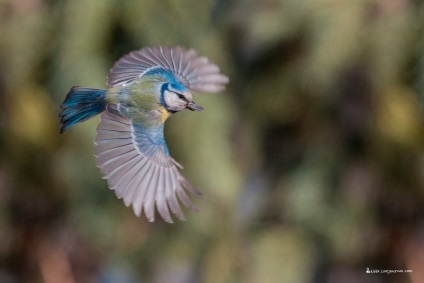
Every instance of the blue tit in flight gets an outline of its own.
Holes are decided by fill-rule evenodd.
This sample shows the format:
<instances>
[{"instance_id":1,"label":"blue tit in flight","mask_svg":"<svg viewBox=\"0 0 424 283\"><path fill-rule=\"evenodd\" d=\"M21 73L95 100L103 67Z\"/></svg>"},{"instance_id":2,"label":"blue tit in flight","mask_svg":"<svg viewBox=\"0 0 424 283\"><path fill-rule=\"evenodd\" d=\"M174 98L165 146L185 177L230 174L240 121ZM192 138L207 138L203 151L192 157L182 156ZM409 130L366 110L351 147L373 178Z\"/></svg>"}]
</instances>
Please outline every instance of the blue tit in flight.
<instances>
[{"instance_id":1,"label":"blue tit in flight","mask_svg":"<svg viewBox=\"0 0 424 283\"><path fill-rule=\"evenodd\" d=\"M221 74L219 68L205 57L199 56L195 50L178 47L154 47L133 51L119 59L110 70L107 81L108 89L96 89L76 86L71 88L61 106L61 133L75 124L86 120L102 112L95 142L95 152L96 162L109 186L116 194L118 198L122 198L126 206L132 206L136 215L140 216L143 211L148 220L152 222L155 220L155 207L165 221L172 223L171 211L180 220L186 219L180 206L180 202L193 211L197 210L186 194L186 190L200 195L178 171L183 167L171 157L164 138L164 122L173 114L186 109L193 111L204 111L202 107L193 102L193 92L215 93L224 90L229 80L227 76Z\"/></svg>"}]
</instances>

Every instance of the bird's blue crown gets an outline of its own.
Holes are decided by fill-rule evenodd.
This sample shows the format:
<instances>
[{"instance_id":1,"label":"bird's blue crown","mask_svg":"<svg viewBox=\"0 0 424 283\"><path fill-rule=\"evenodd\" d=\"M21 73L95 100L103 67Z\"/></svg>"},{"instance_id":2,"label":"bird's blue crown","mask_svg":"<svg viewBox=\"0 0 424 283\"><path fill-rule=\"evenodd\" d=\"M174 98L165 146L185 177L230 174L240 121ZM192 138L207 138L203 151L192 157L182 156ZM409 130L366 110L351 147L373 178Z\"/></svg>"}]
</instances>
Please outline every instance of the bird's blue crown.
<instances>
[{"instance_id":1,"label":"bird's blue crown","mask_svg":"<svg viewBox=\"0 0 424 283\"><path fill-rule=\"evenodd\" d=\"M167 108L167 106L164 98L164 94L165 90L169 90L171 89L183 92L188 90L187 89L180 81L179 82L176 78L172 73L160 67L158 67L150 70L145 73L144 76L156 76L160 78L164 81L161 86L160 93L160 101L162 106L166 108Z\"/></svg>"},{"instance_id":2,"label":"bird's blue crown","mask_svg":"<svg viewBox=\"0 0 424 283\"><path fill-rule=\"evenodd\" d=\"M160 78L165 82L169 84L174 89L181 91L185 91L187 90L185 86L179 81L177 79L171 72L164 69L160 67L155 67L157 68L153 68L145 73L143 76L156 76Z\"/></svg>"}]
</instances>

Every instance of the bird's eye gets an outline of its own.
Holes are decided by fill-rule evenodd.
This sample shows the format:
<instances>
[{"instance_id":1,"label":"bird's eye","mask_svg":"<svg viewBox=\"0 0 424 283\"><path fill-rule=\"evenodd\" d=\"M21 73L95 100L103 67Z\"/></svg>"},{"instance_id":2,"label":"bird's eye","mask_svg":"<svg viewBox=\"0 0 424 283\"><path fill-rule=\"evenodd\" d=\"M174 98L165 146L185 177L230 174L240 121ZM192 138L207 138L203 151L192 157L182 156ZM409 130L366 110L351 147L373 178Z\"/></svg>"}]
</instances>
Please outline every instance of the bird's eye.
<instances>
[{"instance_id":1,"label":"bird's eye","mask_svg":"<svg viewBox=\"0 0 424 283\"><path fill-rule=\"evenodd\" d=\"M178 96L181 100L185 100L185 96L182 94L179 93L177 94Z\"/></svg>"}]
</instances>

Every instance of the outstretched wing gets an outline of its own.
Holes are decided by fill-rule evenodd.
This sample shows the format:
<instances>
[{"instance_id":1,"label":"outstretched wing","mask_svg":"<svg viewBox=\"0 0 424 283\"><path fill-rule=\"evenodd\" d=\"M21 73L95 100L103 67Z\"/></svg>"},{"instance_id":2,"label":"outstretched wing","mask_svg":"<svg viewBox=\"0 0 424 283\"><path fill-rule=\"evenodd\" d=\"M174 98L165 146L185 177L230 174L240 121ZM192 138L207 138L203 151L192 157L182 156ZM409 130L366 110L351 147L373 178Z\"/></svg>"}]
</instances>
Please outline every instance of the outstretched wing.
<instances>
[{"instance_id":1,"label":"outstretched wing","mask_svg":"<svg viewBox=\"0 0 424 283\"><path fill-rule=\"evenodd\" d=\"M206 57L199 56L195 50L191 49L187 50L180 47L157 47L153 48L144 48L140 50L134 51L124 56L117 61L111 69L108 77L107 84L109 86L125 85L138 78L150 70L156 68L160 67L173 73L176 78L189 89L193 91L204 92L210 92L210 93L222 91L229 80L227 76L221 74L218 66L208 61Z\"/></svg>"},{"instance_id":2,"label":"outstretched wing","mask_svg":"<svg viewBox=\"0 0 424 283\"><path fill-rule=\"evenodd\" d=\"M95 149L96 163L107 180L110 188L114 190L118 198L123 198L125 205L132 206L136 215L140 216L143 209L148 220L153 222L155 218L155 206L164 220L173 223L169 209L181 220L186 220L178 200L193 211L197 210L186 194L185 189L193 193L199 194L178 171L177 167L181 167L169 154L163 135L163 126L156 128L147 129L134 123L127 118L119 114L115 106L109 105L101 117L97 130Z\"/></svg>"}]
</instances>

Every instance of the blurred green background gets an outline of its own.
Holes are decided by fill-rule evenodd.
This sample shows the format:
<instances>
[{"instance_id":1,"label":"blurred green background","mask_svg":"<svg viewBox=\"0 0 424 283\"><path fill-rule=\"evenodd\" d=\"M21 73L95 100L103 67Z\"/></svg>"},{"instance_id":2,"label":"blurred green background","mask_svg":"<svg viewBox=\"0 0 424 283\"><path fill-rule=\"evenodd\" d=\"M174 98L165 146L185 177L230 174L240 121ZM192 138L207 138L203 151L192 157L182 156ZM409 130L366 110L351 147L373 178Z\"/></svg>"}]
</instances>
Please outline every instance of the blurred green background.
<instances>
[{"instance_id":1,"label":"blurred green background","mask_svg":"<svg viewBox=\"0 0 424 283\"><path fill-rule=\"evenodd\" d=\"M286 282L291 283L348 282L424 282L424 2L409 0L221 0L211 1L182 0L141 1L119 0L0 0L0 282L66 282L134 283L139 282L191 283L200 282ZM108 70L118 58L132 50L157 45L178 45L194 48L218 64L231 79L227 91L216 95L198 95L195 100L207 110L202 113L182 112L167 122L166 135L172 156L186 167L183 173L205 196L192 198L201 212L187 212L188 220L170 225L160 220L152 224L142 217L138 219L108 188L96 166L93 154L96 118L72 128L63 135L59 134L59 107L70 87L76 85L104 88ZM384 274L366 274L367 269L392 270L409 269L410 273Z\"/></svg>"}]
</instances>

